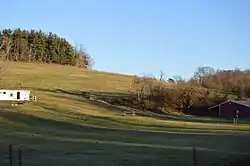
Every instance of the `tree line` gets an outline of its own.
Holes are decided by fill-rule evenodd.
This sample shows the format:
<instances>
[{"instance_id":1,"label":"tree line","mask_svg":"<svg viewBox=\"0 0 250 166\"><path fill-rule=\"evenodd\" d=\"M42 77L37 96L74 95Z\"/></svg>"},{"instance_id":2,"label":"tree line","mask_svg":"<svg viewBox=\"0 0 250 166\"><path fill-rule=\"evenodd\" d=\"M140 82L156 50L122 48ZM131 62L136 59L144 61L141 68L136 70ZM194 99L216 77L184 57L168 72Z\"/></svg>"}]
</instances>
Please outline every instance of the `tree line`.
<instances>
[{"instance_id":1,"label":"tree line","mask_svg":"<svg viewBox=\"0 0 250 166\"><path fill-rule=\"evenodd\" d=\"M250 97L250 70L248 69L244 70L236 69L238 68L231 70L216 70L211 67L199 67L192 78L189 81L190 84L193 85L210 89L214 89L227 93L235 95L237 95L239 99L243 99L248 98Z\"/></svg>"},{"instance_id":2,"label":"tree line","mask_svg":"<svg viewBox=\"0 0 250 166\"><path fill-rule=\"evenodd\" d=\"M250 70L241 70L237 69L231 70L216 70L210 67L204 67L200 66L202 67L198 67L194 74L189 80L185 80L178 76L172 78L164 79L164 74L162 71L158 80L156 77L149 76L137 77L134 78L131 91L133 95L133 105L139 109L155 111L164 110L180 111L178 112L200 115L213 115L213 113L208 111L209 107L224 101L229 100L247 100L250 96Z\"/></svg>"},{"instance_id":3,"label":"tree line","mask_svg":"<svg viewBox=\"0 0 250 166\"><path fill-rule=\"evenodd\" d=\"M208 108L215 105L228 100L246 100L250 99L250 70L241 70L237 69L229 70L216 70L210 67L198 67L191 78L187 80L184 79L179 76L172 78L164 79L165 75L162 71L159 78L152 76L134 76L131 86L126 95L110 96L100 95L102 96L95 96L99 99L114 105L119 105L146 111L150 111L158 113L181 113L205 116L217 116L216 111L209 111Z\"/></svg>"},{"instance_id":4,"label":"tree line","mask_svg":"<svg viewBox=\"0 0 250 166\"><path fill-rule=\"evenodd\" d=\"M80 46L73 46L65 39L51 32L47 34L41 31L31 30L23 30L18 28L13 30L9 29L4 29L0 31L0 56L1 60L19 61L30 62L55 63L55 64L75 66L83 68L91 68L93 65L93 60L86 51Z\"/></svg>"}]
</instances>

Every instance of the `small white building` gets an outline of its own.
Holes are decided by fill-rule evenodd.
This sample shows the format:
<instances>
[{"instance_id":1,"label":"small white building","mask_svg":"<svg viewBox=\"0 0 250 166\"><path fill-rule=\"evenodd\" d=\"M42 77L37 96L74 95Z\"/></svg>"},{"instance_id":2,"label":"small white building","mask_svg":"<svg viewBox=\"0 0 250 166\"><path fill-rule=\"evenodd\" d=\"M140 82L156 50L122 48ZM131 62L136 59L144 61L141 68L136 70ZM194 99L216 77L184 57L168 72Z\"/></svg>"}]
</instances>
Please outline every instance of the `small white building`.
<instances>
[{"instance_id":1,"label":"small white building","mask_svg":"<svg viewBox=\"0 0 250 166\"><path fill-rule=\"evenodd\" d=\"M31 91L29 90L14 90L0 89L0 101L29 101L31 98Z\"/></svg>"}]
</instances>

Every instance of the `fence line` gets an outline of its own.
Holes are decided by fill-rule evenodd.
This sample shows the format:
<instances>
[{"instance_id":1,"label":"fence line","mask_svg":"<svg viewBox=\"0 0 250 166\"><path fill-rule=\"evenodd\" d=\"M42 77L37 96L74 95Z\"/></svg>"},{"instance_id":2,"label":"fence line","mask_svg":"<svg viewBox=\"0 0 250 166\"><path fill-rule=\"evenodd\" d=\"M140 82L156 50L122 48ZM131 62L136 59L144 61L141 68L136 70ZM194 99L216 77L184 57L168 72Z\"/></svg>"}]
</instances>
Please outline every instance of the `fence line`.
<instances>
[{"instance_id":1,"label":"fence line","mask_svg":"<svg viewBox=\"0 0 250 166\"><path fill-rule=\"evenodd\" d=\"M9 166L12 166L12 162L13 164L12 159L13 161L12 152L12 145L9 145Z\"/></svg>"},{"instance_id":2,"label":"fence line","mask_svg":"<svg viewBox=\"0 0 250 166\"><path fill-rule=\"evenodd\" d=\"M8 147L8 151L9 157L8 155L9 161L9 166L13 166L13 145L10 144ZM22 147L23 146L19 145L17 153L18 165L18 166L22 166L22 153L23 155Z\"/></svg>"},{"instance_id":3,"label":"fence line","mask_svg":"<svg viewBox=\"0 0 250 166\"><path fill-rule=\"evenodd\" d=\"M22 166L23 162L23 150L22 145L20 145L16 148L18 148L17 151L18 166ZM8 155L9 161L9 166L13 166L13 148L16 147L10 144L8 147L8 153L9 157ZM193 152L192 159L193 166L197 166L197 161L196 152L196 148L193 148Z\"/></svg>"},{"instance_id":4,"label":"fence line","mask_svg":"<svg viewBox=\"0 0 250 166\"><path fill-rule=\"evenodd\" d=\"M18 149L18 166L22 166L22 146L20 145Z\"/></svg>"},{"instance_id":5,"label":"fence line","mask_svg":"<svg viewBox=\"0 0 250 166\"><path fill-rule=\"evenodd\" d=\"M23 160L23 152L22 145L19 145L18 148L17 152L18 166L22 166ZM9 157L8 156L9 160L9 166L13 166L13 145L10 144L8 147ZM196 148L193 148L193 152L192 159L193 166L197 166L197 161L196 152Z\"/></svg>"},{"instance_id":6,"label":"fence line","mask_svg":"<svg viewBox=\"0 0 250 166\"><path fill-rule=\"evenodd\" d=\"M17 152L18 166L22 166L23 158L23 152L22 145L19 145L18 148ZM8 152L9 156L9 166L13 166L13 145L10 144L8 147L9 153ZM193 166L197 166L197 161L196 152L196 148L193 148L193 152L192 159Z\"/></svg>"},{"instance_id":7,"label":"fence line","mask_svg":"<svg viewBox=\"0 0 250 166\"><path fill-rule=\"evenodd\" d=\"M196 148L193 148L193 166L197 166L196 163L197 165L196 156Z\"/></svg>"},{"instance_id":8,"label":"fence line","mask_svg":"<svg viewBox=\"0 0 250 166\"><path fill-rule=\"evenodd\" d=\"M12 144L8 145L8 156L7 158L9 162L9 166L13 166L13 161L17 160L17 165L20 166L26 165L24 163L23 165L24 159L23 160L24 150L22 145L17 145ZM197 148L199 151L199 148L193 147L195 148L190 148L190 150L192 154L190 157L190 165L194 166L198 166L199 165L197 161L199 153L198 154ZM249 165L250 160L248 159L244 159L247 161L240 161L241 159L239 161L235 161L235 162L239 162L248 163ZM12 152L16 152L15 156L14 153ZM249 157L250 155L246 155Z\"/></svg>"}]
</instances>

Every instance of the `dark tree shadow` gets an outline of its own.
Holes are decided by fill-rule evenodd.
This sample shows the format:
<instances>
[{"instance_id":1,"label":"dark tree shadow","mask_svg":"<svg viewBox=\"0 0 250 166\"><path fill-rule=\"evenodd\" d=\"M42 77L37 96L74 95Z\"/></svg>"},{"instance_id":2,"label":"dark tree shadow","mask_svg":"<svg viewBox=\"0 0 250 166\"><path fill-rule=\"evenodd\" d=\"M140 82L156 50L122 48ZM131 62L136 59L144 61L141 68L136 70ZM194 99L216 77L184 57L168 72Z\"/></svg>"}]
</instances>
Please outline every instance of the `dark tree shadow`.
<instances>
[{"instance_id":1,"label":"dark tree shadow","mask_svg":"<svg viewBox=\"0 0 250 166\"><path fill-rule=\"evenodd\" d=\"M206 123L210 123L219 124L217 123L226 124L232 124L231 120L215 118L207 117L206 118L202 117L195 117L177 116L169 115L163 114L165 115L155 113L148 111L141 111L136 109L114 105L109 103L96 100L89 100L88 92L86 91L69 91L58 89L51 90L45 89L37 89L35 90L49 92L51 96L58 98L64 98L68 100L70 100L82 102L97 106L101 108L104 108L114 112L118 115L124 116L123 115L123 111L133 111L135 112L137 116L147 117L151 117L156 119L165 120L171 120L183 122L191 122ZM120 94L112 93L108 93L106 92L104 96L108 94L111 95L106 97L115 96L125 96L129 94L118 93ZM153 126L156 127L164 127L162 126ZM211 130L209 129L205 128L203 129L206 130ZM94 93L98 95L98 92L94 92ZM241 131L246 131L242 129ZM65 95L60 95L60 94L64 94ZM221 129L217 129L215 130L219 130ZM104 93L100 94L103 95L103 94Z\"/></svg>"}]
</instances>

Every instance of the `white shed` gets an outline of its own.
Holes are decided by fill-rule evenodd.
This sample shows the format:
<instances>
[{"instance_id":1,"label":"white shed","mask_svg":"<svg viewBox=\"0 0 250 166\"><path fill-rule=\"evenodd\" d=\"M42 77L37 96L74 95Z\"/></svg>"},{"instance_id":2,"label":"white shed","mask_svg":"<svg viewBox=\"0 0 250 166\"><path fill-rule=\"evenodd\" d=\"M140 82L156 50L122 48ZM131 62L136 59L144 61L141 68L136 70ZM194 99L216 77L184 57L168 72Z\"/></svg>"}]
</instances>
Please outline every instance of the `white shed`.
<instances>
[{"instance_id":1,"label":"white shed","mask_svg":"<svg viewBox=\"0 0 250 166\"><path fill-rule=\"evenodd\" d=\"M0 89L0 101L29 101L31 97L31 93L30 90L12 90Z\"/></svg>"}]
</instances>

